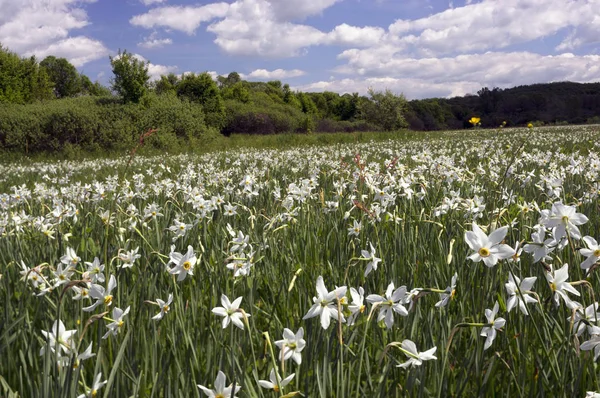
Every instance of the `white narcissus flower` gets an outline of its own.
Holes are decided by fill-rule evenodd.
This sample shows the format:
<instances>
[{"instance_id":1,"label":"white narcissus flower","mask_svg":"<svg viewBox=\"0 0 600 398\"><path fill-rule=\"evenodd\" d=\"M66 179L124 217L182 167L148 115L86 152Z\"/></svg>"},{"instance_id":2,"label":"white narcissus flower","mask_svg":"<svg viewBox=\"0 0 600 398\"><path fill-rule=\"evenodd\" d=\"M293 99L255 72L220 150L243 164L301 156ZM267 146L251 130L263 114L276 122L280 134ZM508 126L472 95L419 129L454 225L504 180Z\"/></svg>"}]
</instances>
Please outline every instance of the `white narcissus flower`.
<instances>
[{"instance_id":1,"label":"white narcissus flower","mask_svg":"<svg viewBox=\"0 0 600 398\"><path fill-rule=\"evenodd\" d=\"M583 214L576 212L575 206L568 206L561 203L554 203L550 212L547 210L542 210L542 216L539 223L553 229L553 237L557 242L568 235L575 239L581 239L581 235L577 226L582 225L588 222L588 218Z\"/></svg>"},{"instance_id":2,"label":"white narcissus flower","mask_svg":"<svg viewBox=\"0 0 600 398\"><path fill-rule=\"evenodd\" d=\"M352 298L352 302L348 305L348 309L351 314L347 321L347 326L352 326L355 322L356 318L365 311L366 307L364 304L364 291L363 287L359 287L358 291L354 288L350 288L350 293Z\"/></svg>"},{"instance_id":3,"label":"white narcissus flower","mask_svg":"<svg viewBox=\"0 0 600 398\"><path fill-rule=\"evenodd\" d=\"M457 273L455 273L452 278L450 286L446 288L446 289L444 293L440 293L440 301L439 301L434 305L437 307L444 307L447 305L451 298L453 298L456 292Z\"/></svg>"},{"instance_id":4,"label":"white narcissus flower","mask_svg":"<svg viewBox=\"0 0 600 398\"><path fill-rule=\"evenodd\" d=\"M361 257L365 260L369 260L366 267L364 275L365 277L373 270L377 270L378 265L381 261L381 259L376 257L375 254L376 252L374 246L370 243L369 243L371 251L370 252L366 250L361 250Z\"/></svg>"},{"instance_id":5,"label":"white narcissus flower","mask_svg":"<svg viewBox=\"0 0 600 398\"><path fill-rule=\"evenodd\" d=\"M295 335L289 328L284 328L282 340L275 341L275 345L281 350L281 352L278 358L280 360L287 360L291 358L296 364L300 365L302 361L301 357L301 353L306 345L306 341L303 339L304 331L301 326Z\"/></svg>"},{"instance_id":6,"label":"white narcissus flower","mask_svg":"<svg viewBox=\"0 0 600 398\"><path fill-rule=\"evenodd\" d=\"M243 321L244 317L244 313L239 308L243 297L238 297L232 303L226 295L222 294L221 297L221 302L223 307L216 307L211 310L216 315L223 317L222 324L222 328L224 329L228 326L230 322L239 328L244 330L244 325ZM245 314L246 317L250 317L250 314Z\"/></svg>"},{"instance_id":7,"label":"white narcissus flower","mask_svg":"<svg viewBox=\"0 0 600 398\"><path fill-rule=\"evenodd\" d=\"M353 226L348 228L348 236L359 236L360 233L362 228L362 223L355 220L353 222Z\"/></svg>"},{"instance_id":8,"label":"white narcissus flower","mask_svg":"<svg viewBox=\"0 0 600 398\"><path fill-rule=\"evenodd\" d=\"M524 315L529 315L526 304L531 303L536 303L537 300L529 295L534 284L538 277L531 277L525 278L521 281L518 277L513 277L511 273L509 276L509 280L505 285L506 290L509 297L507 301L507 312L510 312L518 303L519 308Z\"/></svg>"},{"instance_id":9,"label":"white narcissus flower","mask_svg":"<svg viewBox=\"0 0 600 398\"><path fill-rule=\"evenodd\" d=\"M156 315L151 318L154 320L161 320L164 316L164 315L170 311L170 303L171 305L173 299L173 295L169 293L168 299L166 302L162 300L157 298L157 304L158 304L160 308L160 312Z\"/></svg>"},{"instance_id":10,"label":"white narcissus flower","mask_svg":"<svg viewBox=\"0 0 600 398\"><path fill-rule=\"evenodd\" d=\"M274 392L279 393L280 391L279 387L283 389L291 382L295 375L295 373L290 374L290 375L283 379L277 374L276 375L275 369L271 369L269 377L269 381L263 380L259 380L258 382L260 386L266 389L274 390ZM277 381L279 378L279 384Z\"/></svg>"},{"instance_id":11,"label":"white narcissus flower","mask_svg":"<svg viewBox=\"0 0 600 398\"><path fill-rule=\"evenodd\" d=\"M367 296L367 302L372 304L379 303L379 312L377 321L379 322L383 320L387 328L390 329L393 327L394 319L393 313L395 312L403 316L408 316L408 310L403 305L407 295L407 291L406 286L402 286L394 290L394 284L392 281L388 286L385 293L385 297L374 294Z\"/></svg>"},{"instance_id":12,"label":"white narcissus flower","mask_svg":"<svg viewBox=\"0 0 600 398\"><path fill-rule=\"evenodd\" d=\"M97 301L90 306L83 308L83 311L89 312L94 310L97 307L102 304L104 304L108 307L112 304L113 298L111 293L117 285L116 279L114 275L111 275L106 289L102 286L97 284L93 284L89 290L89 296Z\"/></svg>"},{"instance_id":13,"label":"white narcissus flower","mask_svg":"<svg viewBox=\"0 0 600 398\"><path fill-rule=\"evenodd\" d=\"M130 311L130 305L125 310L115 307L112 312L112 322L107 325L108 330L102 338L105 339L110 335L116 336L121 329L125 325L124 318Z\"/></svg>"},{"instance_id":14,"label":"white narcissus flower","mask_svg":"<svg viewBox=\"0 0 600 398\"><path fill-rule=\"evenodd\" d=\"M586 323L597 323L600 319L600 312L598 312L598 302L591 304L584 309L579 303L573 303L578 305L577 307L573 321L573 328L576 332L577 336L581 336L586 329ZM571 322L572 317L566 318ZM588 327L591 329L591 326Z\"/></svg>"},{"instance_id":15,"label":"white narcissus flower","mask_svg":"<svg viewBox=\"0 0 600 398\"><path fill-rule=\"evenodd\" d=\"M415 343L410 340L406 339L401 342L401 350L409 357L408 361L396 366L400 367L405 368L413 366L420 366L423 361L430 360L435 360L438 358L434 355L438 347L434 347L424 352L418 352Z\"/></svg>"},{"instance_id":16,"label":"white narcissus flower","mask_svg":"<svg viewBox=\"0 0 600 398\"><path fill-rule=\"evenodd\" d=\"M196 263L197 259L192 246L188 246L188 250L184 256L180 253L172 251L170 254L170 262L176 265L172 268L167 271L174 275L178 275L177 281L179 282L184 280L188 274L193 276L193 270Z\"/></svg>"},{"instance_id":17,"label":"white narcissus flower","mask_svg":"<svg viewBox=\"0 0 600 398\"><path fill-rule=\"evenodd\" d=\"M212 390L202 385L197 385L203 392L207 397L212 398L234 398L241 388L241 386L237 385L235 387L235 391L233 391L233 385L231 384L227 387L225 387L226 383L226 376L220 369L214 383L214 389Z\"/></svg>"},{"instance_id":18,"label":"white narcissus flower","mask_svg":"<svg viewBox=\"0 0 600 398\"><path fill-rule=\"evenodd\" d=\"M93 384L91 388L84 394L79 395L77 398L97 398L98 396L98 390L104 386L106 383L107 385L107 380L101 382L102 378L102 373L100 372L95 376Z\"/></svg>"},{"instance_id":19,"label":"white narcissus flower","mask_svg":"<svg viewBox=\"0 0 600 398\"><path fill-rule=\"evenodd\" d=\"M344 299L347 291L347 286L338 287L329 293L324 284L323 277L319 276L316 283L317 296L313 298L313 305L302 319L304 320L318 316L320 316L321 324L324 330L330 326L331 317L337 321L338 317L343 324L345 319L342 313L338 312L337 300Z\"/></svg>"},{"instance_id":20,"label":"white narcissus flower","mask_svg":"<svg viewBox=\"0 0 600 398\"><path fill-rule=\"evenodd\" d=\"M581 263L580 267L588 272L591 267L600 259L600 246L597 241L593 238L589 236L586 236L581 239L587 244L587 248L583 248L579 250L580 254L587 258Z\"/></svg>"},{"instance_id":21,"label":"white narcissus flower","mask_svg":"<svg viewBox=\"0 0 600 398\"><path fill-rule=\"evenodd\" d=\"M596 326L591 326L590 331L591 339L581 344L580 349L586 351L594 350L594 361L596 361L600 355L600 327Z\"/></svg>"},{"instance_id":22,"label":"white narcissus flower","mask_svg":"<svg viewBox=\"0 0 600 398\"><path fill-rule=\"evenodd\" d=\"M142 257L139 253L138 255L139 247L138 247L133 250L123 253L119 253L118 258L124 263L120 266L123 268L129 268L133 267L135 260L136 260Z\"/></svg>"},{"instance_id":23,"label":"white narcissus flower","mask_svg":"<svg viewBox=\"0 0 600 398\"><path fill-rule=\"evenodd\" d=\"M54 353L57 345L59 349L59 356L61 351L65 353L72 353L75 349L75 342L72 337L77 333L77 330L66 330L62 320L58 320L53 323L51 331L41 331L41 332L47 340L47 347ZM42 356L45 352L46 346L43 346L40 352Z\"/></svg>"},{"instance_id":24,"label":"white narcissus flower","mask_svg":"<svg viewBox=\"0 0 600 398\"><path fill-rule=\"evenodd\" d=\"M486 350L490 347L497 335L497 330L501 329L505 324L505 319L500 317L496 318L497 313L499 309L499 305L497 300L492 310L488 309L485 310L485 315L489 326L484 326L480 334L482 336L487 338L484 345L484 350Z\"/></svg>"},{"instance_id":25,"label":"white narcissus flower","mask_svg":"<svg viewBox=\"0 0 600 398\"><path fill-rule=\"evenodd\" d=\"M531 234L532 239L532 243L525 244L523 248L525 252L533 255L533 262L535 263L541 260L545 260L546 261L552 259L547 255L550 253L556 248L549 246L556 243L553 239L545 239L546 231L545 227L542 225L538 225L534 228L535 232Z\"/></svg>"},{"instance_id":26,"label":"white narcissus flower","mask_svg":"<svg viewBox=\"0 0 600 398\"><path fill-rule=\"evenodd\" d=\"M556 306L560 305L559 298L562 298L567 306L572 307L573 302L568 296L567 292L580 297L580 293L567 281L569 276L567 262L560 269L548 271L545 275L550 287L553 292L553 299Z\"/></svg>"},{"instance_id":27,"label":"white narcissus flower","mask_svg":"<svg viewBox=\"0 0 600 398\"><path fill-rule=\"evenodd\" d=\"M65 255L61 257L60 262L68 266L76 266L81 260L81 258L77 256L76 252L71 247L67 247L66 249L66 253Z\"/></svg>"},{"instance_id":28,"label":"white narcissus flower","mask_svg":"<svg viewBox=\"0 0 600 398\"><path fill-rule=\"evenodd\" d=\"M473 231L465 231L465 240L471 249L476 252L468 257L474 262L478 262L483 261L487 267L491 267L495 266L499 260L511 258L516 252L509 246L501 243L505 237L508 231L508 227L504 227L494 230L489 236L485 234L477 224L473 221L472 226Z\"/></svg>"}]
</instances>

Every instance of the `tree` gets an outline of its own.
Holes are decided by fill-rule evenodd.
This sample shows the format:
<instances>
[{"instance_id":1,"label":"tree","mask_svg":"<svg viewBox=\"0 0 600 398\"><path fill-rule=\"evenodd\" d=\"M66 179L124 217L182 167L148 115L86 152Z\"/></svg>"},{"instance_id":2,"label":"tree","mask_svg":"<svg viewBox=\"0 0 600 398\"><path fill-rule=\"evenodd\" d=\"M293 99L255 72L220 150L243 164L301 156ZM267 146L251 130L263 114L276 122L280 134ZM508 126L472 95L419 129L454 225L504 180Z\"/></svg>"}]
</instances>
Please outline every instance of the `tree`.
<instances>
[{"instance_id":1,"label":"tree","mask_svg":"<svg viewBox=\"0 0 600 398\"><path fill-rule=\"evenodd\" d=\"M45 69L41 68L34 57L26 58L21 58L15 53L0 45L0 103L16 103L23 104L41 100L51 99L53 97L52 84Z\"/></svg>"},{"instance_id":2,"label":"tree","mask_svg":"<svg viewBox=\"0 0 600 398\"><path fill-rule=\"evenodd\" d=\"M125 49L122 53L119 49L118 55L110 58L113 73L115 77L111 81L112 89L123 98L125 103L131 102L138 103L142 97L146 94L149 85L148 62L142 58L129 53Z\"/></svg>"},{"instance_id":3,"label":"tree","mask_svg":"<svg viewBox=\"0 0 600 398\"><path fill-rule=\"evenodd\" d=\"M66 58L57 58L54 56L48 56L40 62L40 66L45 69L51 81L54 85L54 93L57 98L62 98L74 96L81 91L81 80L77 70Z\"/></svg>"},{"instance_id":4,"label":"tree","mask_svg":"<svg viewBox=\"0 0 600 398\"><path fill-rule=\"evenodd\" d=\"M169 73L168 75L162 75L160 79L154 85L154 89L156 93L160 95L171 92L175 94L179 80L178 76L173 73Z\"/></svg>"},{"instance_id":5,"label":"tree","mask_svg":"<svg viewBox=\"0 0 600 398\"><path fill-rule=\"evenodd\" d=\"M385 130L390 131L406 127L407 124L404 116L407 110L408 104L403 94L396 95L388 89L383 92L373 90L371 87L368 92L370 98L363 101L359 104L359 114L362 119L380 126Z\"/></svg>"},{"instance_id":6,"label":"tree","mask_svg":"<svg viewBox=\"0 0 600 398\"><path fill-rule=\"evenodd\" d=\"M192 74L185 74L181 79L177 86L177 95L186 98L192 102L200 103L203 107L206 117L207 123L211 126L218 127L223 123L225 112L222 97L216 83L208 73L205 72L198 75Z\"/></svg>"},{"instance_id":7,"label":"tree","mask_svg":"<svg viewBox=\"0 0 600 398\"><path fill-rule=\"evenodd\" d=\"M94 83L85 75L80 75L81 94L93 96L110 96L112 92L108 88L102 85L97 81Z\"/></svg>"}]
</instances>

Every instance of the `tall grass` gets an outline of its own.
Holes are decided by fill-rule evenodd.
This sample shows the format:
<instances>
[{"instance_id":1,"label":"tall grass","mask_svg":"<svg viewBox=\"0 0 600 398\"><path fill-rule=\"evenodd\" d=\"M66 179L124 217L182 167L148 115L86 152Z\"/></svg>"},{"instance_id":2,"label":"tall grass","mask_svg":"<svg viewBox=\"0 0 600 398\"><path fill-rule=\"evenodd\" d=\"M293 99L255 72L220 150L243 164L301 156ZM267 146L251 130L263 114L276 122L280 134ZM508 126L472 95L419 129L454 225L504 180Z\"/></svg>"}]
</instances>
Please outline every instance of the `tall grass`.
<instances>
[{"instance_id":1,"label":"tall grass","mask_svg":"<svg viewBox=\"0 0 600 398\"><path fill-rule=\"evenodd\" d=\"M595 270L588 275L581 269L583 241L572 239L544 265L523 252L519 262L500 261L494 268L471 262L465 236L474 221L491 232L495 226L510 226L505 243L531 242L532 227L539 221L540 211L523 211L523 204L534 202L543 210L560 201L587 215L590 221L580 227L582 234L599 238L598 195L599 160L597 131L589 127L525 131L450 133L420 137L382 135L367 141L357 134L348 142L327 145L327 136L309 136L301 142L293 136L268 136L262 148L244 149L235 144L222 151L172 156L137 157L128 165L127 159L94 159L75 162L38 162L0 166L0 309L0 395L73 397L86 392L99 372L107 383L98 392L105 397L201 397L200 385L212 388L219 369L240 389L239 397L271 397L297 392L309 397L412 396L583 396L586 391L600 390L594 355L579 348L592 337L587 330L578 337L569 318L574 313L563 304L554 306L545 266L569 264L569 279L582 296L574 298L585 308L596 301L599 284ZM392 329L376 319L380 309L367 303L352 327L338 321L349 316L350 295L336 304L341 311L325 330L317 317L303 320L313 303L319 275L329 291L338 286L363 287L366 295L383 295L390 282L416 292L406 317L395 314ZM105 266L104 275L118 280L111 307L102 305L90 313L81 310L92 302L73 300L75 287L85 287L85 263L97 257ZM62 366L48 347L39 355L46 342L44 335L58 318L76 332L73 340L79 354L91 343L94 356L77 364L74 355ZM50 285L68 247L81 258L68 282L43 295L21 275L21 263L38 268ZM506 312L508 295L505 286L510 273L520 278L537 276L533 289L541 300L528 306L528 317L516 309ZM276 344L286 327L296 333L302 326L306 343L300 364L283 360ZM212 309L220 306L223 293L232 301L240 296L245 330L230 325L224 330ZM167 270L171 250L184 254L191 245L198 259L192 274L179 283ZM506 322L489 349L484 350L485 311L497 302ZM409 338L421 352L437 346L436 359L408 369L396 367L409 358L398 346ZM260 388L258 380L269 380L270 369L277 368L280 380L295 372L294 380L279 393ZM103 339L115 308L131 308L118 335ZM366 263L360 250L370 250L370 242L382 263L365 277ZM456 272L456 292L446 307L435 307ZM235 277L226 265L238 261L252 264L248 275ZM155 300L166 300L171 293L174 301L161 321L150 319L161 311ZM119 256L137 248L141 257L128 269ZM191 225L183 237L173 240L175 219ZM232 252L238 231L248 238L249 248ZM395 197L385 205L377 205L376 195L383 189ZM162 216L144 218L144 209L156 203ZM355 221L362 223L358 236L348 234ZM216 195L214 210L202 211ZM133 206L141 215L131 217L127 207ZM226 206L235 206L235 215L227 215ZM485 205L473 211L478 196ZM548 187L561 188L556 197Z\"/></svg>"}]
</instances>

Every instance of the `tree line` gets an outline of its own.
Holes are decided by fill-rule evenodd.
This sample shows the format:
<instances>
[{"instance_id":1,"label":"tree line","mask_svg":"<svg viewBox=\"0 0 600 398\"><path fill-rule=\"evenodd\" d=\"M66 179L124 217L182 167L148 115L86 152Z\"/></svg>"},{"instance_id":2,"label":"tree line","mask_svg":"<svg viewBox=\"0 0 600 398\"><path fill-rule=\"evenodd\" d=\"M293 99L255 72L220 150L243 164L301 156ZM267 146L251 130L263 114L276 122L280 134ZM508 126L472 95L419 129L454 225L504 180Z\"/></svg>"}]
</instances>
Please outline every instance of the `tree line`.
<instances>
[{"instance_id":1,"label":"tree line","mask_svg":"<svg viewBox=\"0 0 600 398\"><path fill-rule=\"evenodd\" d=\"M404 96L388 90L382 91L369 90L368 96L327 92L316 93L295 91L281 81L257 82L244 81L236 71L215 79L208 73L167 74L152 82L148 70L149 62L124 50L110 59L113 74L109 88L92 81L64 58L49 56L38 62L35 57L21 57L0 45L0 149L25 152L52 151L81 147L90 150L110 150L129 147L144 129L158 128L161 132L149 141L157 148L189 147L190 143L210 139L222 134L272 134L288 132L325 132L390 131L406 128L418 130L458 129L471 127L469 120L474 116L481 117L482 127L496 127L504 122L514 126L536 123L582 123L600 121L600 83L582 84L568 82L515 87L511 89L483 88L475 95L445 99L439 98L407 101Z\"/></svg>"}]
</instances>

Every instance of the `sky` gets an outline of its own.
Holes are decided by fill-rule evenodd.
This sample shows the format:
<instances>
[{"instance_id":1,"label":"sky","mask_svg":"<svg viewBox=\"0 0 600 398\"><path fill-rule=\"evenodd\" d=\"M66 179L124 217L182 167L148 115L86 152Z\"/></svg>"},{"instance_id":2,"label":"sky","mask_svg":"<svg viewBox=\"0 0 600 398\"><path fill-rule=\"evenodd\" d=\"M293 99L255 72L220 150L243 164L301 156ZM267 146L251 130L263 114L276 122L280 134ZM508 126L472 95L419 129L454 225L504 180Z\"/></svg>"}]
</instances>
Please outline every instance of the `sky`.
<instances>
[{"instance_id":1,"label":"sky","mask_svg":"<svg viewBox=\"0 0 600 398\"><path fill-rule=\"evenodd\" d=\"M280 80L295 89L304 91L367 92L369 88L380 90L388 89L412 99L455 96L475 93L482 87L505 87L557 81L600 82L600 0L239 0L209 1L177 0L0 0L0 44L23 56L36 55L40 60L48 54L67 58L83 73L107 86L112 75L109 58L124 49L149 61L149 71L153 80L166 73L209 72L216 76L236 71L245 79L253 81Z\"/></svg>"}]
</instances>

